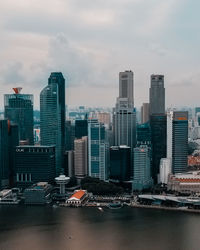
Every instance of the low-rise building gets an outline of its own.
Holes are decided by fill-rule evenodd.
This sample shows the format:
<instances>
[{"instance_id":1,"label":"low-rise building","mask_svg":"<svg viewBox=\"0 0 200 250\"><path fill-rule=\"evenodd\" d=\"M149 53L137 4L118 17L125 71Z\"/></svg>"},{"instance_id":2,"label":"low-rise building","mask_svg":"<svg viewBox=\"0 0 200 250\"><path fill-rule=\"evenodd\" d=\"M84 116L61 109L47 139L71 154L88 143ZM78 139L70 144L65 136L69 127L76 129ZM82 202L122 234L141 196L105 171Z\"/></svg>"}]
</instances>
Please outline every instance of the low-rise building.
<instances>
[{"instance_id":1,"label":"low-rise building","mask_svg":"<svg viewBox=\"0 0 200 250\"><path fill-rule=\"evenodd\" d=\"M46 182L40 182L30 187L25 189L24 192L25 204L41 204L43 205L51 201L51 194L52 186Z\"/></svg>"},{"instance_id":2,"label":"low-rise building","mask_svg":"<svg viewBox=\"0 0 200 250\"><path fill-rule=\"evenodd\" d=\"M168 190L170 190L181 193L200 193L200 171L195 171L193 172L189 172L181 174L169 175L168 183L167 186Z\"/></svg>"},{"instance_id":3,"label":"low-rise building","mask_svg":"<svg viewBox=\"0 0 200 250\"><path fill-rule=\"evenodd\" d=\"M68 205L77 206L81 206L82 204L88 196L88 194L86 190L76 190L74 193L66 202Z\"/></svg>"}]
</instances>

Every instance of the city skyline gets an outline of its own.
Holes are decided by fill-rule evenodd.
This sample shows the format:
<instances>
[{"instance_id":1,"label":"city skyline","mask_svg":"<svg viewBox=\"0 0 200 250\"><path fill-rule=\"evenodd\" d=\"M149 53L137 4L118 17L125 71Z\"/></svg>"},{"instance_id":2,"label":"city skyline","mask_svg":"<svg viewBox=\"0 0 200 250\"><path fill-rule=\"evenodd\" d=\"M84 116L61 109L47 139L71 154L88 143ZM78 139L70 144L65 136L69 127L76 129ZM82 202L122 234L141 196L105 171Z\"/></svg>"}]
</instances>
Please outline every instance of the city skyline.
<instances>
[{"instance_id":1,"label":"city skyline","mask_svg":"<svg viewBox=\"0 0 200 250\"><path fill-rule=\"evenodd\" d=\"M150 74L161 74L165 75L166 99L166 107L172 103L176 106L187 105L198 106L199 58L199 35L196 31L199 26L198 10L200 3L196 0L192 2L176 0L163 1L157 0L151 0L147 3L143 0L120 0L103 3L97 0L91 4L88 0L84 1L84 4L77 1L66 1L60 0L40 3L36 1L31 3L21 0L17 3L11 0L1 4L0 12L2 19L0 28L1 34L1 46L0 50L2 67L0 71L0 106L3 107L3 93L10 93L12 87L23 86L23 93L35 94L35 108L39 108L39 93L50 72L55 71L63 72L66 82L67 89L66 96L66 103L75 106L83 105L90 106L102 106L101 98L104 97L104 105L113 107L118 91L118 72L125 70L133 70L135 77L135 106L140 106L144 102L148 102L148 89L150 85ZM176 96L177 90L182 92L181 99Z\"/></svg>"}]
</instances>

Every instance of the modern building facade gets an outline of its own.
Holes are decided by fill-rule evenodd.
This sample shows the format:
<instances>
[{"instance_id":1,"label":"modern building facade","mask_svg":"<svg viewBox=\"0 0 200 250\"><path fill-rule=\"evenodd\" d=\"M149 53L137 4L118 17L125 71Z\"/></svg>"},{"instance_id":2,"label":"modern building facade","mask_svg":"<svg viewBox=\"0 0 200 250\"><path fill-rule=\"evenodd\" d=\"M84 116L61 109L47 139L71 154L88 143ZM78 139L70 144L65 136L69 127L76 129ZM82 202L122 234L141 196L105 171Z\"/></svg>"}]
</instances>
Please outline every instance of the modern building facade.
<instances>
[{"instance_id":1,"label":"modern building facade","mask_svg":"<svg viewBox=\"0 0 200 250\"><path fill-rule=\"evenodd\" d=\"M146 123L149 121L149 103L143 103L142 107L141 108L141 124Z\"/></svg>"},{"instance_id":2,"label":"modern building facade","mask_svg":"<svg viewBox=\"0 0 200 250\"><path fill-rule=\"evenodd\" d=\"M11 123L12 124L17 124L19 128L19 139L23 141L27 141L27 144L32 145L33 145L34 141L33 132L33 95L27 94L20 94L21 88L14 88L15 93L13 94L8 94L4 95L4 105L5 111L4 115L6 119L8 119Z\"/></svg>"},{"instance_id":3,"label":"modern building facade","mask_svg":"<svg viewBox=\"0 0 200 250\"><path fill-rule=\"evenodd\" d=\"M137 125L137 145L140 145L145 144L150 145L151 143L151 130L150 125L149 123L145 123L143 124Z\"/></svg>"},{"instance_id":4,"label":"modern building facade","mask_svg":"<svg viewBox=\"0 0 200 250\"><path fill-rule=\"evenodd\" d=\"M87 119L83 119L85 120L75 120L75 138L79 139L85 136L88 136L88 123Z\"/></svg>"},{"instance_id":5,"label":"modern building facade","mask_svg":"<svg viewBox=\"0 0 200 250\"><path fill-rule=\"evenodd\" d=\"M70 120L66 120L65 125L65 150L67 151L74 150L74 146L75 134L75 124L71 122L73 121Z\"/></svg>"},{"instance_id":6,"label":"modern building facade","mask_svg":"<svg viewBox=\"0 0 200 250\"><path fill-rule=\"evenodd\" d=\"M150 148L146 145L141 145L138 147L134 148L134 171L133 186L133 190L141 191L141 190L150 188L152 186L153 182L152 178L151 177L151 155L150 157L151 152Z\"/></svg>"},{"instance_id":7,"label":"modern building facade","mask_svg":"<svg viewBox=\"0 0 200 250\"><path fill-rule=\"evenodd\" d=\"M186 172L187 170L188 158L187 160L188 152L188 112L186 111L174 111L173 114L173 128L172 147L172 169L174 174L179 173Z\"/></svg>"},{"instance_id":8,"label":"modern building facade","mask_svg":"<svg viewBox=\"0 0 200 250\"><path fill-rule=\"evenodd\" d=\"M114 140L114 144L115 146L126 145L130 147L131 147L131 151L135 146L136 142L136 113L134 108L133 87L134 89L133 78L133 72L131 71L126 71L124 72L120 72L119 75L119 96L117 99L116 105L114 109L113 110L113 122Z\"/></svg>"},{"instance_id":9,"label":"modern building facade","mask_svg":"<svg viewBox=\"0 0 200 250\"><path fill-rule=\"evenodd\" d=\"M151 75L151 86L149 92L150 110L150 115L157 114L165 114L165 95L164 80L164 76L162 75Z\"/></svg>"},{"instance_id":10,"label":"modern building facade","mask_svg":"<svg viewBox=\"0 0 200 250\"><path fill-rule=\"evenodd\" d=\"M65 142L65 80L61 72L53 72L50 76L48 81L48 85L41 91L40 96L40 125L41 141L41 145L49 146L50 145L55 145L56 149L56 175L58 176L62 171L64 162Z\"/></svg>"},{"instance_id":11,"label":"modern building facade","mask_svg":"<svg viewBox=\"0 0 200 250\"><path fill-rule=\"evenodd\" d=\"M161 158L166 158L166 146L167 120L166 115L162 114L158 114L156 115L151 115L150 118L151 135L152 151L152 176L154 180L155 184L157 182L157 178L159 173L159 169L160 163Z\"/></svg>"},{"instance_id":12,"label":"modern building facade","mask_svg":"<svg viewBox=\"0 0 200 250\"><path fill-rule=\"evenodd\" d=\"M17 187L24 188L28 187L38 182L53 182L56 175L55 158L55 147L53 146L17 146L15 152L15 167L16 185Z\"/></svg>"},{"instance_id":13,"label":"modern building facade","mask_svg":"<svg viewBox=\"0 0 200 250\"><path fill-rule=\"evenodd\" d=\"M122 146L114 146L110 147L110 162L109 175L109 179L116 181L122 182L125 181L129 181L131 177L131 148L125 145L124 146L120 145Z\"/></svg>"},{"instance_id":14,"label":"modern building facade","mask_svg":"<svg viewBox=\"0 0 200 250\"><path fill-rule=\"evenodd\" d=\"M160 170L159 179L159 183L166 184L168 183L168 180L169 176L172 172L172 159L170 158L162 158L160 161Z\"/></svg>"},{"instance_id":15,"label":"modern building facade","mask_svg":"<svg viewBox=\"0 0 200 250\"><path fill-rule=\"evenodd\" d=\"M4 120L0 120L0 189L1 189L8 186L9 184L9 147L8 128L8 120L6 119L2 119Z\"/></svg>"},{"instance_id":16,"label":"modern building facade","mask_svg":"<svg viewBox=\"0 0 200 250\"><path fill-rule=\"evenodd\" d=\"M88 139L87 136L86 136L79 139L75 139L74 144L74 165L75 175L77 179L81 179L87 176L88 172L88 155L87 144Z\"/></svg>"},{"instance_id":17,"label":"modern building facade","mask_svg":"<svg viewBox=\"0 0 200 250\"><path fill-rule=\"evenodd\" d=\"M105 126L97 121L98 120L90 120L88 124L88 164L89 176L101 179L101 180L105 180L107 175L107 146L105 140Z\"/></svg>"}]
</instances>

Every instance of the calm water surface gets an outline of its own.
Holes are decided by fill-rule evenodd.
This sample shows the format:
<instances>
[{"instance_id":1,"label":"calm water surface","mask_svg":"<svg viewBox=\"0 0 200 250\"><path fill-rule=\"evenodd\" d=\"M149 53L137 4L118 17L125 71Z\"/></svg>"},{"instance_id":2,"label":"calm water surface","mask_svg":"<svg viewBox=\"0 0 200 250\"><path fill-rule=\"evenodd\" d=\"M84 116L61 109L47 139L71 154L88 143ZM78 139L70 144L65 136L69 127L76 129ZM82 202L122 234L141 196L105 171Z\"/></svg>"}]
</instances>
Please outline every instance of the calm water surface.
<instances>
[{"instance_id":1,"label":"calm water surface","mask_svg":"<svg viewBox=\"0 0 200 250\"><path fill-rule=\"evenodd\" d=\"M200 250L200 214L194 214L170 211L154 210L148 209L124 208L117 210L107 210L102 212L95 208L63 208L14 206L12 207L0 206L0 250L38 250L42 249L55 250L65 249L70 250L127 250L131 249L136 250Z\"/></svg>"}]
</instances>

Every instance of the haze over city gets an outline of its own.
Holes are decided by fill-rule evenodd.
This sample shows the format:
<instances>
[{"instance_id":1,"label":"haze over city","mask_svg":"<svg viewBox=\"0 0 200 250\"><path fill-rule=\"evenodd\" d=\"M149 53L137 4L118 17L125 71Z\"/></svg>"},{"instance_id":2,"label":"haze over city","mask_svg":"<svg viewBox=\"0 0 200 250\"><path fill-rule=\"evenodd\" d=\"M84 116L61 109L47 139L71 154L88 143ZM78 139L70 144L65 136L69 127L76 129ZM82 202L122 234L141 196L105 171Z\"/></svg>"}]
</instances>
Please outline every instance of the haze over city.
<instances>
[{"instance_id":1,"label":"haze over city","mask_svg":"<svg viewBox=\"0 0 200 250\"><path fill-rule=\"evenodd\" d=\"M199 104L199 81L200 75L199 66L199 46L200 34L196 32L199 28L199 13L200 2L196 0L191 1L185 0L170 0L166 1L156 0L136 0L82 1L72 0L42 1L9 0L5 2L1 0L0 5L1 22L0 27L1 36L0 59L1 66L0 73L0 106L3 107L3 93L12 93L12 88L18 86L23 87L23 93L34 93L35 108L39 108L39 93L46 84L50 71L61 71L66 79L66 104L71 105L106 106L114 106L118 92L118 72L128 69L134 71L134 93L136 107L147 101L151 74L165 74L166 106L187 105L194 106Z\"/></svg>"}]
</instances>

